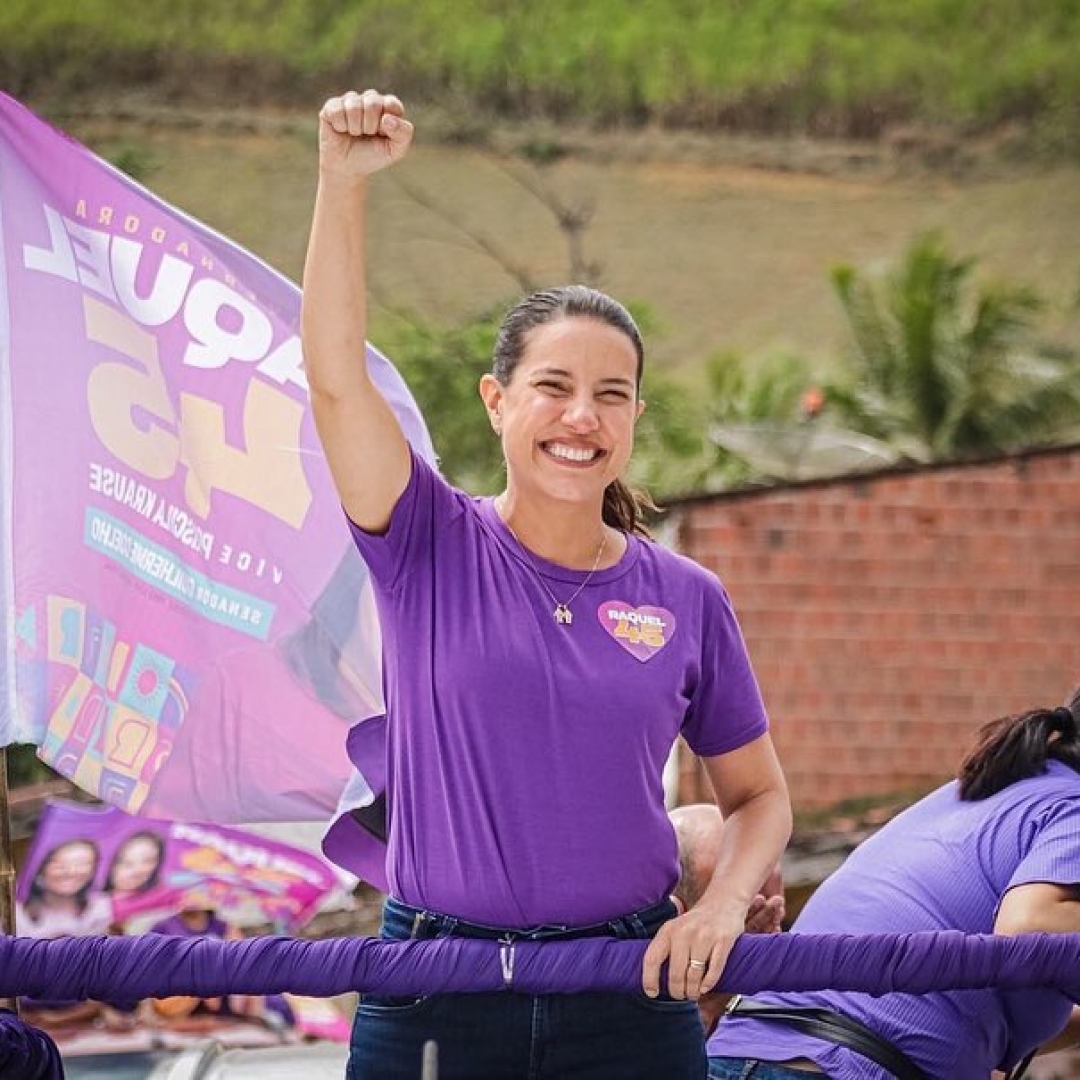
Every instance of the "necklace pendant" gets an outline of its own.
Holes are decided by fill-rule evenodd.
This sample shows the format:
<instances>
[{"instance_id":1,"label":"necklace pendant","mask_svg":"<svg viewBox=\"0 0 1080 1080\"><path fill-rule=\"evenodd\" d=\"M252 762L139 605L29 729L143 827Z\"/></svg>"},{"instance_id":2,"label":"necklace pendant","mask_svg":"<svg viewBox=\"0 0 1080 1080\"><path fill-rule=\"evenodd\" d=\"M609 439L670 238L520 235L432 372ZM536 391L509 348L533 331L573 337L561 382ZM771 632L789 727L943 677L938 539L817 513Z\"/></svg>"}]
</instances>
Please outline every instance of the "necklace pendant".
<instances>
[{"instance_id":1,"label":"necklace pendant","mask_svg":"<svg viewBox=\"0 0 1080 1080\"><path fill-rule=\"evenodd\" d=\"M573 616L571 611L565 603L557 603L553 613L556 622L561 625L570 625L573 621Z\"/></svg>"}]
</instances>

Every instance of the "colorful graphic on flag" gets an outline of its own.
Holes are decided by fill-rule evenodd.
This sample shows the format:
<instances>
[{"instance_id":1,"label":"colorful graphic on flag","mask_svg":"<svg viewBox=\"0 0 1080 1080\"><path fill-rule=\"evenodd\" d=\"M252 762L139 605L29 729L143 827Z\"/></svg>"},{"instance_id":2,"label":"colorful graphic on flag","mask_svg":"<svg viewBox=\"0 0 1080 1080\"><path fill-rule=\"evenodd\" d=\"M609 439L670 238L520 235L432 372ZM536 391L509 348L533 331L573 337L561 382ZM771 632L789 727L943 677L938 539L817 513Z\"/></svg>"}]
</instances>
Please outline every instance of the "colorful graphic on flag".
<instances>
[{"instance_id":1,"label":"colorful graphic on flag","mask_svg":"<svg viewBox=\"0 0 1080 1080\"><path fill-rule=\"evenodd\" d=\"M48 937L63 917L65 933L79 932L78 921L72 921L71 900L75 893L84 912L84 933L102 933L98 912L106 912L107 924L131 928L133 920L142 928L155 917L188 908L211 909L226 922L237 927L268 925L294 933L342 883L327 862L304 850L236 828L180 823L131 816L114 807L53 801L44 810L28 857L17 878L17 929L20 934Z\"/></svg>"},{"instance_id":2,"label":"colorful graphic on flag","mask_svg":"<svg viewBox=\"0 0 1080 1080\"><path fill-rule=\"evenodd\" d=\"M301 362L298 289L263 262L155 196L0 93L0 603L0 743L33 742L44 760L83 788L132 813L207 821L327 820L351 773L344 747L349 726L382 713L378 623L365 567L353 547L315 432ZM369 346L368 366L419 453L435 458L424 423L406 386L387 359Z\"/></svg>"}]
</instances>

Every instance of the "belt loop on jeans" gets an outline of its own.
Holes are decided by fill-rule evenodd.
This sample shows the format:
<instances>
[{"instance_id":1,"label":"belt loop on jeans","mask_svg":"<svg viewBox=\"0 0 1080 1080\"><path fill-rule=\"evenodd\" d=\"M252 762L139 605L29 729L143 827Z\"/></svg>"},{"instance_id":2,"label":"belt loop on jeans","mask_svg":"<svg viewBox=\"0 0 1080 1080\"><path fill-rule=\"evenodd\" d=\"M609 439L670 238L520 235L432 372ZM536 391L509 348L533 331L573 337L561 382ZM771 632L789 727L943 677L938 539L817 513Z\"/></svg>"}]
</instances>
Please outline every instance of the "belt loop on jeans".
<instances>
[{"instance_id":1,"label":"belt loop on jeans","mask_svg":"<svg viewBox=\"0 0 1080 1080\"><path fill-rule=\"evenodd\" d=\"M415 910L412 919L410 934L410 938L416 940L425 940L445 934L451 934L457 922L454 918L437 914L426 910Z\"/></svg>"},{"instance_id":2,"label":"belt loop on jeans","mask_svg":"<svg viewBox=\"0 0 1080 1080\"><path fill-rule=\"evenodd\" d=\"M438 930L438 917L425 910L417 910L413 917L410 938L424 940L437 936Z\"/></svg>"},{"instance_id":3,"label":"belt loop on jeans","mask_svg":"<svg viewBox=\"0 0 1080 1080\"><path fill-rule=\"evenodd\" d=\"M606 925L612 936L618 939L643 939L651 936L665 919L660 917L671 900L665 899L647 908L610 920ZM647 918L650 925L646 925Z\"/></svg>"}]
</instances>

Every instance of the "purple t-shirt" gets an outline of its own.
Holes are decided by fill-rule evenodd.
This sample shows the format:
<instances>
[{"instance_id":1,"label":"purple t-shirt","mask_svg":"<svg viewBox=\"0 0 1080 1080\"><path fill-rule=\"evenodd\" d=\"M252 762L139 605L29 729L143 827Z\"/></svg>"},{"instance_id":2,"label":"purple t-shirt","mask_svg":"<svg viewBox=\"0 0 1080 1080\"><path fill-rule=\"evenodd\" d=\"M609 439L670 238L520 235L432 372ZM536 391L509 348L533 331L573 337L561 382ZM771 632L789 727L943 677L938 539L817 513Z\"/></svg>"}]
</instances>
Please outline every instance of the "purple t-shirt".
<instances>
[{"instance_id":1,"label":"purple t-shirt","mask_svg":"<svg viewBox=\"0 0 1080 1080\"><path fill-rule=\"evenodd\" d=\"M206 937L225 938L228 932L228 926L224 921L215 916L211 916L205 929L200 931L191 929L178 913L155 922L150 928L148 932L166 935L186 937Z\"/></svg>"},{"instance_id":2,"label":"purple t-shirt","mask_svg":"<svg viewBox=\"0 0 1080 1080\"><path fill-rule=\"evenodd\" d=\"M793 927L792 933L859 933L958 930L970 933L991 933L1002 896L1012 887L1034 883L1080 886L1080 775L1052 760L1045 774L1016 783L986 800L963 802L953 782L922 799L861 845L813 895ZM754 999L831 1007L870 1026L898 1046L930 1076L962 1080L985 1080L993 1068L1007 1069L1063 1027L1071 1011L1072 999L1060 991L965 991L919 995L890 994L879 997L851 993L757 994ZM890 1080L890 1074L857 1054L796 1033L778 1024L733 1017L723 1019L709 1043L709 1055L758 1058L775 1062L800 1057L812 1059L835 1080Z\"/></svg>"},{"instance_id":3,"label":"purple t-shirt","mask_svg":"<svg viewBox=\"0 0 1080 1080\"><path fill-rule=\"evenodd\" d=\"M415 454L410 481L383 537L351 529L373 576L383 633L385 694L388 714L389 880L392 894L412 905L492 926L587 925L652 905L671 889L677 877L677 847L665 810L661 770L680 732L698 755L717 755L739 748L768 730L761 698L730 603L715 576L681 556L632 536L619 564L595 573L573 601L573 625L556 624L551 600L489 499L475 499L451 487ZM568 600L589 575L532 558L554 596Z\"/></svg>"}]
</instances>

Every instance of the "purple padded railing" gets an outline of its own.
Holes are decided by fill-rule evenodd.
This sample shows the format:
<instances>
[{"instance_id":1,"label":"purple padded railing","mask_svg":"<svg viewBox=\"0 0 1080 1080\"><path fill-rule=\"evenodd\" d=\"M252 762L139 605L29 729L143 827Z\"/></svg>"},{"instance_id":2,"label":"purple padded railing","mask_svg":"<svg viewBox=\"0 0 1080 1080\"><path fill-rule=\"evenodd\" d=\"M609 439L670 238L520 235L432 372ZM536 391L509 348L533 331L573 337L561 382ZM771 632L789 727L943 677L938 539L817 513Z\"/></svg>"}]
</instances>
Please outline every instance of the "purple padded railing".
<instances>
[{"instance_id":1,"label":"purple padded railing","mask_svg":"<svg viewBox=\"0 0 1080 1080\"><path fill-rule=\"evenodd\" d=\"M129 999L175 995L212 996L290 992L311 996L329 996L351 991L375 991L394 995L505 990L533 993L634 990L640 987L645 941L601 939L505 945L498 942L458 938L402 942L357 937L310 941L279 937L257 937L236 941L201 938L188 939L153 934L137 937L84 937L47 940L0 936L0 997L21 995L58 999ZM1019 989L1037 987L1080 991L1080 934L974 935L948 931L860 936L799 934L745 935L737 939L717 989L734 992L829 989L882 993L984 988Z\"/></svg>"}]
</instances>

